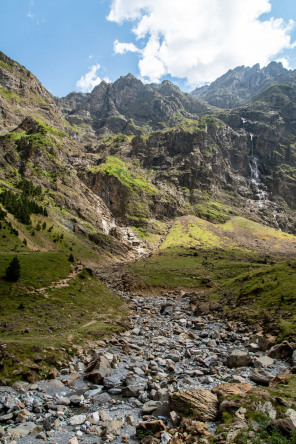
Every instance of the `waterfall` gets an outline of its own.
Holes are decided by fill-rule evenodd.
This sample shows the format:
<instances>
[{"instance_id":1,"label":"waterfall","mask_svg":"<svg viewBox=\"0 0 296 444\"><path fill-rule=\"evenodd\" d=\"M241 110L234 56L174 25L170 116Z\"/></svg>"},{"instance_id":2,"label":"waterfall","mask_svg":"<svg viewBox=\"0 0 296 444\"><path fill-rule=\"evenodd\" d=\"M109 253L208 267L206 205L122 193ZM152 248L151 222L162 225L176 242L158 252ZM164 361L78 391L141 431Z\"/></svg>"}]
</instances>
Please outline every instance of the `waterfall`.
<instances>
[{"instance_id":1,"label":"waterfall","mask_svg":"<svg viewBox=\"0 0 296 444\"><path fill-rule=\"evenodd\" d=\"M251 187L258 202L258 205L261 209L266 200L266 191L264 190L264 186L260 179L259 164L259 160L256 154L256 143L255 134L247 132L249 136L250 140L250 152L248 156L248 164L250 172ZM248 122L246 118L241 117L243 128L244 128L246 123Z\"/></svg>"}]
</instances>

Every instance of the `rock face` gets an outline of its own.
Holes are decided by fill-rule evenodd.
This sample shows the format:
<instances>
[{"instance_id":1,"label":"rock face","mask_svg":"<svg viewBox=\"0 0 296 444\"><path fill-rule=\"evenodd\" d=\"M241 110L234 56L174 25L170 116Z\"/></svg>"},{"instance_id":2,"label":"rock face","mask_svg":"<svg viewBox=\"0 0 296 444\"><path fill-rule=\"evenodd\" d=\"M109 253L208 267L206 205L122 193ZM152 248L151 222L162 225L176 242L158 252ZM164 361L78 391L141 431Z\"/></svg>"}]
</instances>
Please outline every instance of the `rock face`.
<instances>
[{"instance_id":1,"label":"rock face","mask_svg":"<svg viewBox=\"0 0 296 444\"><path fill-rule=\"evenodd\" d=\"M18 126L25 117L38 115L46 122L52 124L60 129L64 128L66 123L63 118L55 103L52 95L47 91L36 77L32 73L22 66L8 57L0 51L0 133L8 129Z\"/></svg>"},{"instance_id":2,"label":"rock face","mask_svg":"<svg viewBox=\"0 0 296 444\"><path fill-rule=\"evenodd\" d=\"M112 84L108 84L104 81L93 89L90 94L72 93L61 99L56 98L56 102L69 122L78 125L87 125L98 134L108 133L141 134L150 130L161 129L166 126L173 126L181 117L196 119L196 114L204 114L210 109L207 105L182 92L174 85L168 81L164 81L161 85L145 85L132 75L123 76Z\"/></svg>"},{"instance_id":3,"label":"rock face","mask_svg":"<svg viewBox=\"0 0 296 444\"><path fill-rule=\"evenodd\" d=\"M169 400L171 409L183 413L186 417L190 414L194 415L195 418L200 421L213 420L216 418L218 411L218 400L216 395L208 391L201 389L197 388L193 388L182 392L176 392L170 395L170 400Z\"/></svg>"},{"instance_id":4,"label":"rock face","mask_svg":"<svg viewBox=\"0 0 296 444\"><path fill-rule=\"evenodd\" d=\"M220 77L208 86L197 88L191 92L191 96L204 100L210 104L222 108L235 108L250 101L255 96L274 83L290 83L296 81L296 72L284 68L280 62L271 62L269 65L261 69L259 64L249 67L241 66L234 69L230 70L225 74Z\"/></svg>"}]
</instances>

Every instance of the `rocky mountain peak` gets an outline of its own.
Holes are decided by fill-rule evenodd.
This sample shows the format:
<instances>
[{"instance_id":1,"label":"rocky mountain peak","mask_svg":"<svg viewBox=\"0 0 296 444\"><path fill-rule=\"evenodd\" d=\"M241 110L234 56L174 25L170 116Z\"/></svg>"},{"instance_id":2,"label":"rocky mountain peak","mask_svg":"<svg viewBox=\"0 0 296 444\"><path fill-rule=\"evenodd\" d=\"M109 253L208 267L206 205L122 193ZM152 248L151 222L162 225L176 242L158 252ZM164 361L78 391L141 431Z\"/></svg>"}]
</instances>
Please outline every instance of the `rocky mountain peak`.
<instances>
[{"instance_id":1,"label":"rocky mountain peak","mask_svg":"<svg viewBox=\"0 0 296 444\"><path fill-rule=\"evenodd\" d=\"M259 64L249 67L241 66L230 70L209 85L197 88L191 93L194 97L204 100L210 104L222 108L234 108L249 102L258 94L276 82L281 83L290 83L296 81L296 71L287 70L283 67L282 63L273 61L261 69Z\"/></svg>"}]
</instances>

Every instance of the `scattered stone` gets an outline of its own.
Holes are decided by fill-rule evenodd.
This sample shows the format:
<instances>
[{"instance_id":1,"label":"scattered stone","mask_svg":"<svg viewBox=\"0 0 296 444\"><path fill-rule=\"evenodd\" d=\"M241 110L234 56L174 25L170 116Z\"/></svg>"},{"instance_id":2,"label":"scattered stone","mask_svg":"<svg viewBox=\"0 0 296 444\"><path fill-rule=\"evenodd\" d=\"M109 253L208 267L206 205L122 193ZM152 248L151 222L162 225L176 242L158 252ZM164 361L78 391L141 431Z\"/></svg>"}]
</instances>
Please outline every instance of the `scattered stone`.
<instances>
[{"instance_id":1,"label":"scattered stone","mask_svg":"<svg viewBox=\"0 0 296 444\"><path fill-rule=\"evenodd\" d=\"M288 341L284 341L280 344L274 345L269 351L268 355L272 358L281 359L292 359L293 352L293 348L289 342Z\"/></svg>"},{"instance_id":2,"label":"scattered stone","mask_svg":"<svg viewBox=\"0 0 296 444\"><path fill-rule=\"evenodd\" d=\"M261 368L255 368L250 375L250 379L258 384L268 386L270 382L273 378L273 375L265 370Z\"/></svg>"},{"instance_id":3,"label":"scattered stone","mask_svg":"<svg viewBox=\"0 0 296 444\"><path fill-rule=\"evenodd\" d=\"M107 376L111 375L112 371L110 364L108 360L108 359L101 355L94 358L86 369L86 373L85 378L95 384L100 384L103 380Z\"/></svg>"},{"instance_id":4,"label":"scattered stone","mask_svg":"<svg viewBox=\"0 0 296 444\"><path fill-rule=\"evenodd\" d=\"M269 423L267 427L267 431L271 434L274 429L278 429L282 435L289 438L292 434L296 427L293 423L293 421L289 418L285 418L287 419L282 419L274 420L270 423Z\"/></svg>"},{"instance_id":5,"label":"scattered stone","mask_svg":"<svg viewBox=\"0 0 296 444\"><path fill-rule=\"evenodd\" d=\"M212 393L216 394L219 398L229 395L236 395L243 396L249 391L252 389L252 385L248 383L223 383L216 386L212 389Z\"/></svg>"},{"instance_id":6,"label":"scattered stone","mask_svg":"<svg viewBox=\"0 0 296 444\"><path fill-rule=\"evenodd\" d=\"M141 435L147 435L151 434L160 436L161 432L166 432L167 430L166 426L165 425L162 420L156 420L154 421L143 421L138 424L136 428L136 433L138 437L141 437Z\"/></svg>"},{"instance_id":7,"label":"scattered stone","mask_svg":"<svg viewBox=\"0 0 296 444\"><path fill-rule=\"evenodd\" d=\"M239 350L234 350L227 359L227 363L226 363L229 368L238 367L244 367L250 365L252 361L250 356L248 352Z\"/></svg>"},{"instance_id":8,"label":"scattered stone","mask_svg":"<svg viewBox=\"0 0 296 444\"><path fill-rule=\"evenodd\" d=\"M69 423L71 426L75 426L83 424L86 420L86 415L84 414L79 414L81 415L76 415L72 417L69 419Z\"/></svg>"},{"instance_id":9,"label":"scattered stone","mask_svg":"<svg viewBox=\"0 0 296 444\"><path fill-rule=\"evenodd\" d=\"M176 392L171 394L169 398L169 404L171 409L184 414L188 417L188 414L193 414L196 419L201 421L210 420L208 421L215 420L218 412L218 400L216 395L208 391L195 387L195 388L186 390L182 392Z\"/></svg>"},{"instance_id":10,"label":"scattered stone","mask_svg":"<svg viewBox=\"0 0 296 444\"><path fill-rule=\"evenodd\" d=\"M79 442L76 437L74 437L70 439L67 444L79 444Z\"/></svg>"},{"instance_id":11,"label":"scattered stone","mask_svg":"<svg viewBox=\"0 0 296 444\"><path fill-rule=\"evenodd\" d=\"M268 356L260 356L262 357L257 357L253 360L253 364L255 368L260 367L266 367L270 366L274 364L274 359L273 359Z\"/></svg>"}]
</instances>

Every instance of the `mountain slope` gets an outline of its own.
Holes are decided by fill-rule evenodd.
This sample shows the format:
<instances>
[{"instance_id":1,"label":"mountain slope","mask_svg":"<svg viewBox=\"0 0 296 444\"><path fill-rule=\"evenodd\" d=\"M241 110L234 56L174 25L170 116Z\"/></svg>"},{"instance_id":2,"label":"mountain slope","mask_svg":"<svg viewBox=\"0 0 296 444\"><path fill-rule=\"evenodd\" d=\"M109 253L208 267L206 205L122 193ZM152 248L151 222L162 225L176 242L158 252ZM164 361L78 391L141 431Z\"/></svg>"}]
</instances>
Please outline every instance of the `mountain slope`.
<instances>
[{"instance_id":1,"label":"mountain slope","mask_svg":"<svg viewBox=\"0 0 296 444\"><path fill-rule=\"evenodd\" d=\"M293 71L285 69L280 62L271 62L269 65L261 69L259 64L249 67L241 66L234 69L230 70L209 85L198 88L191 92L192 96L202 100L212 105L222 108L234 108L250 102L255 96L269 87L274 83L296 83L296 70Z\"/></svg>"}]
</instances>

